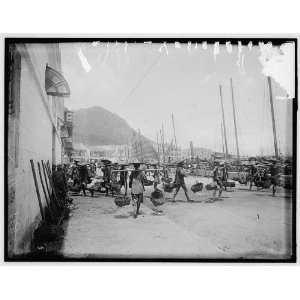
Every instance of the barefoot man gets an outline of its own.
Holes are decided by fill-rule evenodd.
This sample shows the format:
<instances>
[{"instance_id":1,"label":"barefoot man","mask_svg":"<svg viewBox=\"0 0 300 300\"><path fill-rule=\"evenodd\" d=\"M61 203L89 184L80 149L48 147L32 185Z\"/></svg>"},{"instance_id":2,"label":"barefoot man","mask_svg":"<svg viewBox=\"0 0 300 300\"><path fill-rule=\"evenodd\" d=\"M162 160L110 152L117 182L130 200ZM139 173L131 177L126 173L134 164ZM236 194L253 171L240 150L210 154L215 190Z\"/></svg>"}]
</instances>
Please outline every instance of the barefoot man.
<instances>
[{"instance_id":1,"label":"barefoot man","mask_svg":"<svg viewBox=\"0 0 300 300\"><path fill-rule=\"evenodd\" d=\"M176 173L175 178L175 192L173 196L173 202L175 202L175 198L180 188L182 188L183 189L188 202L190 202L194 201L190 199L188 193L186 185L184 179L185 176L186 178L186 174L183 169L183 162L179 162L177 165Z\"/></svg>"}]
</instances>

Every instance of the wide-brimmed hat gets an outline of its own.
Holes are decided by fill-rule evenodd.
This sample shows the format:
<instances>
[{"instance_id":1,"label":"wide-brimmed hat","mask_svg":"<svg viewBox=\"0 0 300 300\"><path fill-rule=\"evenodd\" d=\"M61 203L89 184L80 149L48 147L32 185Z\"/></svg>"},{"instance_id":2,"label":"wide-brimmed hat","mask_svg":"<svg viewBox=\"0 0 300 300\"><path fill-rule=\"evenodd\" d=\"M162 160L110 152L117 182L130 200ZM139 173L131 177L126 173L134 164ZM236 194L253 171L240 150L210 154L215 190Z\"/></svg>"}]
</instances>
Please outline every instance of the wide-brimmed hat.
<instances>
[{"instance_id":1,"label":"wide-brimmed hat","mask_svg":"<svg viewBox=\"0 0 300 300\"><path fill-rule=\"evenodd\" d=\"M109 160L107 159L106 159L103 159L100 161L106 165L113 163Z\"/></svg>"},{"instance_id":2,"label":"wide-brimmed hat","mask_svg":"<svg viewBox=\"0 0 300 300\"><path fill-rule=\"evenodd\" d=\"M142 163L136 162L133 163L134 168L139 168L141 164Z\"/></svg>"}]
</instances>

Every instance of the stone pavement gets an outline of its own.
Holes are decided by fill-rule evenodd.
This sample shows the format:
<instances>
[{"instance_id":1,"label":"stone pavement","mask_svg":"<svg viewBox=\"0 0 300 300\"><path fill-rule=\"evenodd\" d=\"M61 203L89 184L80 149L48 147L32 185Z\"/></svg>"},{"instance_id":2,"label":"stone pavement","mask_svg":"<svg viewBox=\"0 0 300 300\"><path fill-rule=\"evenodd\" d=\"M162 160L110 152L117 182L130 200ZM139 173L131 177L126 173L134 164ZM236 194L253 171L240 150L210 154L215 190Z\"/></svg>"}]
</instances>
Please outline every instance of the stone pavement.
<instances>
[{"instance_id":1,"label":"stone pavement","mask_svg":"<svg viewBox=\"0 0 300 300\"><path fill-rule=\"evenodd\" d=\"M74 204L78 207L72 213L67 225L63 246L61 252L65 257L78 258L178 258L191 258L222 257L223 252L207 238L203 238L196 234L175 223L164 215L156 212L149 208L150 200L144 200L147 205L141 204L141 215L136 219L133 218L134 207L128 206L121 208L117 207L114 203L113 198L101 196L95 197L74 197Z\"/></svg>"}]
</instances>

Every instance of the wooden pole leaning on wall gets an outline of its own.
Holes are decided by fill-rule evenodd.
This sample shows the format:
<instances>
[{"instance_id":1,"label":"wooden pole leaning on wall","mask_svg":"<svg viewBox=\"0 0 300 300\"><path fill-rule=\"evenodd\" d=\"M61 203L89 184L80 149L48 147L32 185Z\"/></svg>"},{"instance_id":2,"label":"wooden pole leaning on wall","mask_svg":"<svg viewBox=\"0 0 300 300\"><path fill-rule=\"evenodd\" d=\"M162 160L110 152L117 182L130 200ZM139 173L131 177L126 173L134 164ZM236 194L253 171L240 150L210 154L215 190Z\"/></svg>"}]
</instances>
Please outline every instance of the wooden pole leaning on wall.
<instances>
[{"instance_id":1,"label":"wooden pole leaning on wall","mask_svg":"<svg viewBox=\"0 0 300 300\"><path fill-rule=\"evenodd\" d=\"M51 219L52 220L54 219L53 216L50 204L50 198L48 201L48 197L45 187L44 182L42 176L40 164L41 163L37 162L38 168L40 179L40 180L42 187L45 198L47 204L47 208L48 207Z\"/></svg>"},{"instance_id":2,"label":"wooden pole leaning on wall","mask_svg":"<svg viewBox=\"0 0 300 300\"><path fill-rule=\"evenodd\" d=\"M45 216L42 203L39 191L38 184L36 176L36 174L33 160L31 158L30 162L33 176L36 192L41 215L42 216L42 220L45 220Z\"/></svg>"},{"instance_id":3,"label":"wooden pole leaning on wall","mask_svg":"<svg viewBox=\"0 0 300 300\"><path fill-rule=\"evenodd\" d=\"M49 177L47 180L46 168L43 160L41 160L43 171L45 183L49 199L50 201L51 197L51 195L48 184ZM50 181L49 184L50 186Z\"/></svg>"},{"instance_id":4,"label":"wooden pole leaning on wall","mask_svg":"<svg viewBox=\"0 0 300 300\"><path fill-rule=\"evenodd\" d=\"M53 178L52 180L52 175L50 167L50 164L48 160L46 164L46 169L48 176L49 180L52 190L53 195L56 202L61 209L63 206L59 198L57 197L56 192L54 185Z\"/></svg>"}]
</instances>

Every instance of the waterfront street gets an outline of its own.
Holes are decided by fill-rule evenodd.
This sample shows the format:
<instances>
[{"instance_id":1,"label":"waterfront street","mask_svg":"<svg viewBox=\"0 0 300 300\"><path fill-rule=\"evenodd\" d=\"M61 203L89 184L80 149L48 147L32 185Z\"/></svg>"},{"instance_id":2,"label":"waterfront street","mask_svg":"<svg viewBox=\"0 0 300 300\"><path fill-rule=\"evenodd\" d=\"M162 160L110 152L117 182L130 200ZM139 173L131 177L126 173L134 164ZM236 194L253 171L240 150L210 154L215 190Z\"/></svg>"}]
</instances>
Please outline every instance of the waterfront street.
<instances>
[{"instance_id":1,"label":"waterfront street","mask_svg":"<svg viewBox=\"0 0 300 300\"><path fill-rule=\"evenodd\" d=\"M150 201L149 196L153 187L147 188L145 200L141 207L141 214L137 219L133 218L134 207L131 205L120 208L116 206L112 197L105 197L98 194L94 197L88 197L77 196L73 197L76 209L72 211L71 216L65 225L66 229L63 245L60 251L65 257L112 258L236 258L288 258L291 247L291 198L282 188L276 197L271 197L271 190L261 191L248 191L248 187L239 185L230 192L223 192L222 197L216 201L211 199L211 192L204 191L194 194L188 189L194 203L187 203L183 191L178 192L175 203L171 202L172 194L166 194L167 202L156 209ZM196 179L192 177L187 177L188 188ZM200 178L203 183L209 179Z\"/></svg>"}]
</instances>

